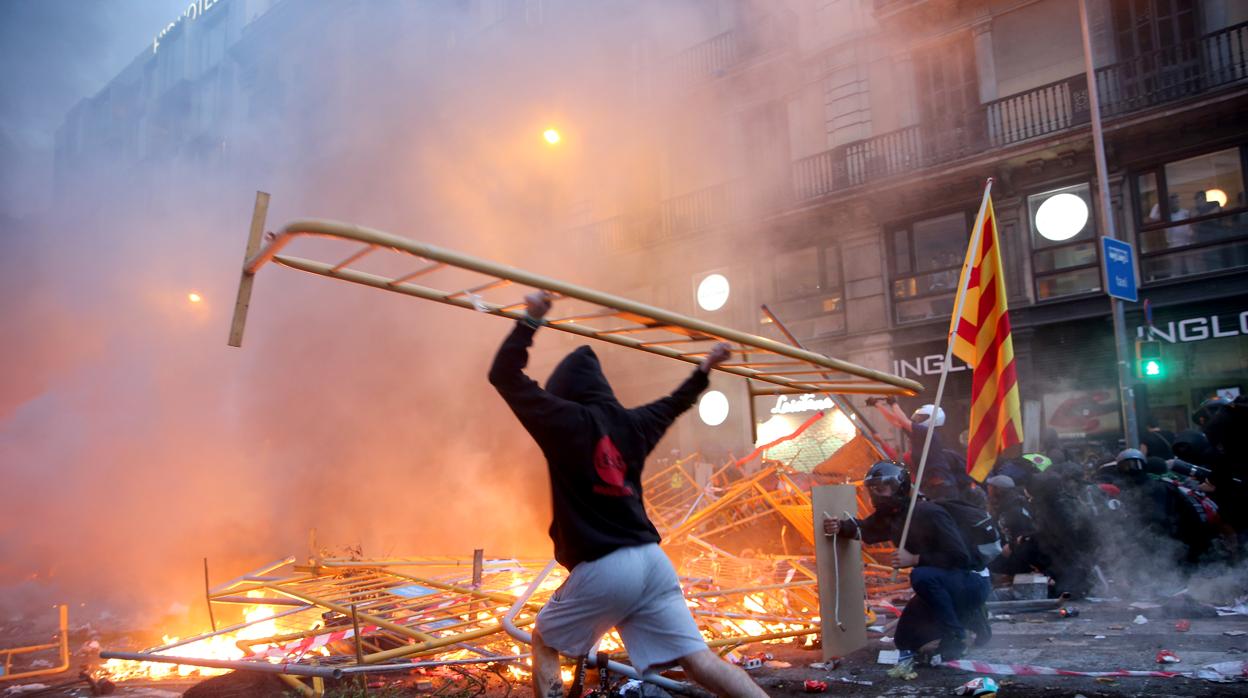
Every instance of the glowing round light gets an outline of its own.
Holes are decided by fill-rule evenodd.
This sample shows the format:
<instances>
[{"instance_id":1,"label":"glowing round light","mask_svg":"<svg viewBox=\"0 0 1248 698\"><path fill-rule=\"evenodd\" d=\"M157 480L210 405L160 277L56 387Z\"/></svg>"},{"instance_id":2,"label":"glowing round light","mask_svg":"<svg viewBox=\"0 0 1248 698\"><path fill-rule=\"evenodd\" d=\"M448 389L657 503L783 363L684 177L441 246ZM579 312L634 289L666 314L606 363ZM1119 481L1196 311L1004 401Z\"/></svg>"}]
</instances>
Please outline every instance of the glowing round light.
<instances>
[{"instance_id":1,"label":"glowing round light","mask_svg":"<svg viewBox=\"0 0 1248 698\"><path fill-rule=\"evenodd\" d=\"M1050 241L1062 241L1070 239L1082 231L1087 224L1089 213L1088 205L1081 197L1068 193L1061 193L1046 199L1040 206L1035 215L1036 227L1041 236Z\"/></svg>"},{"instance_id":2,"label":"glowing round light","mask_svg":"<svg viewBox=\"0 0 1248 698\"><path fill-rule=\"evenodd\" d=\"M1227 194L1222 190L1218 188L1205 190L1206 201L1217 203L1221 207L1226 207L1228 200Z\"/></svg>"},{"instance_id":3,"label":"glowing round light","mask_svg":"<svg viewBox=\"0 0 1248 698\"><path fill-rule=\"evenodd\" d=\"M559 143L561 139L559 132L555 128L551 128L544 131L543 136L548 143L552 145Z\"/></svg>"},{"instance_id":4,"label":"glowing round light","mask_svg":"<svg viewBox=\"0 0 1248 698\"><path fill-rule=\"evenodd\" d=\"M712 311L722 308L727 301L730 293L730 285L726 277L720 274L710 274L699 283L697 290L697 303L703 310Z\"/></svg>"},{"instance_id":5,"label":"glowing round light","mask_svg":"<svg viewBox=\"0 0 1248 698\"><path fill-rule=\"evenodd\" d=\"M729 403L727 397L720 391L712 390L703 395L698 404L698 412L701 419L707 426L718 426L725 421L729 413Z\"/></svg>"},{"instance_id":6,"label":"glowing round light","mask_svg":"<svg viewBox=\"0 0 1248 698\"><path fill-rule=\"evenodd\" d=\"M188 302L195 303L200 303L204 298L198 293L193 291L187 294Z\"/></svg>"}]
</instances>

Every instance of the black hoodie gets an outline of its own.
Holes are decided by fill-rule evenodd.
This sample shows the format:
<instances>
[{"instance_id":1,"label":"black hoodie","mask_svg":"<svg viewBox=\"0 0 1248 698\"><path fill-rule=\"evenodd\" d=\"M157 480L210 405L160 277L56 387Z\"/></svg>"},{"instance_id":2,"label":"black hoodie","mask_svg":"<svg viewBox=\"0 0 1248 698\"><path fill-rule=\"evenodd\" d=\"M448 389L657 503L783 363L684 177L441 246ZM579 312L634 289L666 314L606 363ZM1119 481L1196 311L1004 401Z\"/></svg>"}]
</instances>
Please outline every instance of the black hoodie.
<instances>
[{"instance_id":1,"label":"black hoodie","mask_svg":"<svg viewBox=\"0 0 1248 698\"><path fill-rule=\"evenodd\" d=\"M678 415L690 408L708 384L708 375L697 369L673 394L641 407L626 409L617 401L594 352L587 346L580 347L561 360L543 389L523 372L535 329L520 321L499 348L488 378L545 454L551 483L553 518L549 533L554 543L556 560L570 570L578 563L603 557L619 548L658 542L661 538L646 514L642 498L641 477L645 459Z\"/></svg>"}]
</instances>

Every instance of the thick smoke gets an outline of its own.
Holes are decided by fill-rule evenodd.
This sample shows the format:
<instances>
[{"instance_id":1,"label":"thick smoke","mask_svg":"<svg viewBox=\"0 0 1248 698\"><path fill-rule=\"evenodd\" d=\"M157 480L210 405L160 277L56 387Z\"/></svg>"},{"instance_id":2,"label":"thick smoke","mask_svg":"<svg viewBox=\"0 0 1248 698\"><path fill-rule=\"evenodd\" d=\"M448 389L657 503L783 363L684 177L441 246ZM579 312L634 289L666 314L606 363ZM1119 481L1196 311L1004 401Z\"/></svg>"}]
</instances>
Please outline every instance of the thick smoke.
<instances>
[{"instance_id":1,"label":"thick smoke","mask_svg":"<svg viewBox=\"0 0 1248 698\"><path fill-rule=\"evenodd\" d=\"M0 612L11 618L66 600L81 614L156 612L199 597L205 556L217 582L288 554L305 555L310 528L327 547L359 545L367 556L436 554L547 555L548 494L541 456L485 380L486 368L508 325L497 319L276 268L259 275L242 350L225 346L254 190L273 193L269 230L295 217L324 217L354 222L618 293L656 280L621 277L600 251L563 235L595 209L654 191L664 134L646 131L674 119L697 124L699 112L659 113L652 74L620 56L671 52L723 30L722 6L716 3L660 3L635 6L617 17L611 3L566 7L557 30L506 21L484 31L458 3L354 4L340 27L304 26L292 13L262 41L284 70L257 78L275 98L252 110L235 103L220 144L229 155L208 165L190 152L133 168L93 161L90 176L42 213L7 212L2 301L10 332L1 352L9 369L0 405L0 452L5 478L0 503ZM543 335L535 349L532 373L542 378L573 342ZM649 361L658 385L675 384L684 368L608 350L607 364ZM565 128L565 146L549 149L538 137L549 124ZM622 385L626 402L655 397ZM178 628L203 625L199 608Z\"/></svg>"}]
</instances>

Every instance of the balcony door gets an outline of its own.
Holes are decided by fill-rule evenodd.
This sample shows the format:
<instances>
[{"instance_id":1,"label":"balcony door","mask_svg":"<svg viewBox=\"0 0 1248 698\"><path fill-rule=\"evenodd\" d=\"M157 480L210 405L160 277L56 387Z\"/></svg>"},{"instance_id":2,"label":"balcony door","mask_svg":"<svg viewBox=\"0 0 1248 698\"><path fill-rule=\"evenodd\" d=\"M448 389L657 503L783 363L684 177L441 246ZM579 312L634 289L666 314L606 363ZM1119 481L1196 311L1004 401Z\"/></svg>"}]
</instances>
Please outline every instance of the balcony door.
<instances>
[{"instance_id":1,"label":"balcony door","mask_svg":"<svg viewBox=\"0 0 1248 698\"><path fill-rule=\"evenodd\" d=\"M1132 107L1137 108L1181 97L1199 91L1201 71L1198 45L1199 25L1195 0L1122 0L1111 3L1117 50L1120 57L1117 88Z\"/></svg>"},{"instance_id":2,"label":"balcony door","mask_svg":"<svg viewBox=\"0 0 1248 698\"><path fill-rule=\"evenodd\" d=\"M985 120L979 101L978 79L972 38L969 31L951 39L916 51L913 57L916 92L919 98L920 125L925 159L929 162L938 162L960 156L978 148L985 138Z\"/></svg>"}]
</instances>

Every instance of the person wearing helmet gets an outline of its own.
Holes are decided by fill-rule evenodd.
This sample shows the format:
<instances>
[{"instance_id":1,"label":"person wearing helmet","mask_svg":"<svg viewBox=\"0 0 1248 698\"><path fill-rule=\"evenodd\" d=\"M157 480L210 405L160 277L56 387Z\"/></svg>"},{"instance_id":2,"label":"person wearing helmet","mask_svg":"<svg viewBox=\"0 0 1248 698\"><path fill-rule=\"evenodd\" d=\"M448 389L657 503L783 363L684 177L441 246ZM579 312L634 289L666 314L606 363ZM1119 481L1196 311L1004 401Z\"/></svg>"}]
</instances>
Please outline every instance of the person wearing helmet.
<instances>
[{"instance_id":1,"label":"person wearing helmet","mask_svg":"<svg viewBox=\"0 0 1248 698\"><path fill-rule=\"evenodd\" d=\"M1248 544L1248 397L1239 396L1216 411L1205 425L1204 434L1207 440L1206 460L1212 471L1211 476L1199 487L1217 503L1223 521L1237 532L1240 546ZM1176 456L1192 462L1198 462L1180 455L1176 444Z\"/></svg>"},{"instance_id":2,"label":"person wearing helmet","mask_svg":"<svg viewBox=\"0 0 1248 698\"><path fill-rule=\"evenodd\" d=\"M1192 422L1204 432L1207 426L1222 410L1230 405L1232 401L1220 396L1214 396L1203 401L1192 415Z\"/></svg>"},{"instance_id":3,"label":"person wearing helmet","mask_svg":"<svg viewBox=\"0 0 1248 698\"><path fill-rule=\"evenodd\" d=\"M907 417L893 397L882 398L869 398L866 403L875 407L890 424L905 431L909 438L910 450L903 454L902 460L916 475L928 429L934 429L931 444L919 489L926 496L934 500L957 499L970 476L959 476L949 454L944 447L939 428L945 424L945 411L931 404L924 404Z\"/></svg>"},{"instance_id":4,"label":"person wearing helmet","mask_svg":"<svg viewBox=\"0 0 1248 698\"><path fill-rule=\"evenodd\" d=\"M1172 446L1175 440L1175 434L1161 428L1159 422L1156 417L1150 415L1145 419L1146 430L1141 436L1140 450L1150 457L1159 457L1165 460L1173 458Z\"/></svg>"},{"instance_id":5,"label":"person wearing helmet","mask_svg":"<svg viewBox=\"0 0 1248 698\"><path fill-rule=\"evenodd\" d=\"M1197 564L1212 543L1212 526L1207 515L1199 507L1200 499L1195 493L1171 480L1160 477L1167 471L1165 463L1156 458L1150 459L1139 449L1125 449L1118 454L1115 463L1117 477L1114 482L1121 488L1120 497L1130 517L1129 533L1135 544L1153 556L1169 554L1173 556L1173 562L1191 565ZM1159 545L1161 540L1173 541L1173 544Z\"/></svg>"},{"instance_id":6,"label":"person wearing helmet","mask_svg":"<svg viewBox=\"0 0 1248 698\"><path fill-rule=\"evenodd\" d=\"M896 630L895 643L906 659L921 651L935 651L945 660L962 656L968 639L967 624L975 634L976 643L981 644L991 636L984 605L991 588L987 570L976 569L971 551L952 516L940 505L919 497L916 502L905 548L896 550L892 561L895 567L912 567L910 579L915 596L905 607ZM825 535L859 539L866 543L890 542L899 544L912 491L910 475L902 463L880 460L869 469L864 479L874 510L870 516L860 519L824 518L823 527Z\"/></svg>"}]
</instances>

